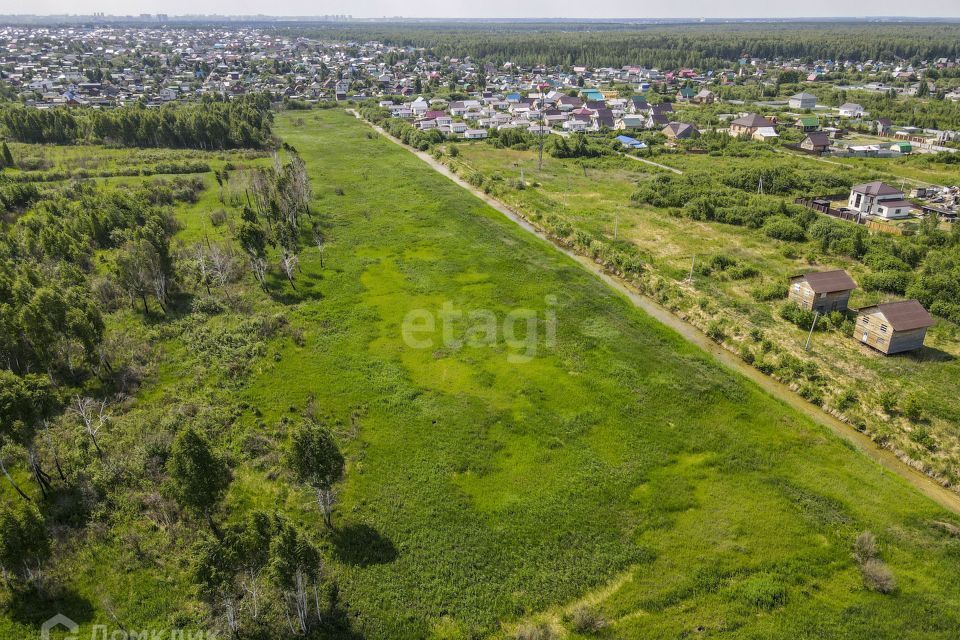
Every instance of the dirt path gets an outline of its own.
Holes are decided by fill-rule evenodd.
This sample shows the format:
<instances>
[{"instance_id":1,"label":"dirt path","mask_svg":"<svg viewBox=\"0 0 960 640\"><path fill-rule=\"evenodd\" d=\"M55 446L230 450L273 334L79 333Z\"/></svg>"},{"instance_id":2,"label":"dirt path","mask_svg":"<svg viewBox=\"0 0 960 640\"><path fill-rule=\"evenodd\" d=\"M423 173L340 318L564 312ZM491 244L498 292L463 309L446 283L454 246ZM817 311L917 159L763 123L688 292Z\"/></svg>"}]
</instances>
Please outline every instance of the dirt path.
<instances>
[{"instance_id":1,"label":"dirt path","mask_svg":"<svg viewBox=\"0 0 960 640\"><path fill-rule=\"evenodd\" d=\"M658 168L663 169L670 171L679 175L683 175L683 171L666 165L661 164L642 158L634 156L624 153L619 154L623 156L639 162L647 164Z\"/></svg>"},{"instance_id":2,"label":"dirt path","mask_svg":"<svg viewBox=\"0 0 960 640\"><path fill-rule=\"evenodd\" d=\"M552 247L582 265L609 286L629 299L633 304L695 345L708 352L723 365L749 379L768 393L850 442L861 452L948 510L960 514L960 496L939 484L928 476L902 462L890 451L880 447L868 437L811 404L782 384L762 373L716 343L696 328L685 322L651 299L640 294L615 277L607 273L600 265L568 248L557 244L506 205L468 184L427 153L414 150L391 136L380 127L366 122L388 140L415 155L436 171L471 193L530 233L545 241ZM349 110L352 115L361 119L357 112Z\"/></svg>"}]
</instances>

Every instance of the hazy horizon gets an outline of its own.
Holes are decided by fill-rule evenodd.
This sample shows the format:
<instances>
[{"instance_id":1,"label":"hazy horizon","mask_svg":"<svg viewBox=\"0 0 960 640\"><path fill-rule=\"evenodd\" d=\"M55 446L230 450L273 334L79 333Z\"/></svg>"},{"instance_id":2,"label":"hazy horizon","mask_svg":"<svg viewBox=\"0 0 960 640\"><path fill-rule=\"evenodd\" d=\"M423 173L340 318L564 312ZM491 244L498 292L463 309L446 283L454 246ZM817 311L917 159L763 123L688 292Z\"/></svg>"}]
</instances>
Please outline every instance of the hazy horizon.
<instances>
[{"instance_id":1,"label":"hazy horizon","mask_svg":"<svg viewBox=\"0 0 960 640\"><path fill-rule=\"evenodd\" d=\"M674 4L650 3L649 7L619 0L599 0L588 5L570 0L534 0L524 3L502 0L490 0L482 4L460 1L425 0L414 5L386 0L356 0L349 3L300 0L278 0L268 3L257 0L41 0L29 4L0 0L0 14L39 15L85 15L95 13L120 16L161 13L171 15L207 15L301 17L344 14L355 18L510 19L698 19L702 18L719 19L871 18L892 17L915 18L960 18L960 3L955 0L917 0L909 5L910 13L904 13L906 6L896 0L878 0L870 5L836 0L812 0L773 7L760 0L741 0L727 4L695 0Z\"/></svg>"}]
</instances>

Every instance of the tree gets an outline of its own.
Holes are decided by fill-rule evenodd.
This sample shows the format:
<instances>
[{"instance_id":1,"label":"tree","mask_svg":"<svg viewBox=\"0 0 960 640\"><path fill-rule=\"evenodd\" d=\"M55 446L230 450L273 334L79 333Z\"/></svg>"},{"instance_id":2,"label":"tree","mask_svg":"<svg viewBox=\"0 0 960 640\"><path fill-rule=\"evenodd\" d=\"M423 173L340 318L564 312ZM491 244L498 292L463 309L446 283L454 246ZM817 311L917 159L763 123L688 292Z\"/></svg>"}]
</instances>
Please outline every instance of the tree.
<instances>
[{"instance_id":1,"label":"tree","mask_svg":"<svg viewBox=\"0 0 960 640\"><path fill-rule=\"evenodd\" d=\"M321 269L324 268L324 257L326 246L326 238L321 226L320 223L315 223L312 232L314 241L318 249L320 260L320 265ZM456 150L456 147L452 148Z\"/></svg>"},{"instance_id":2,"label":"tree","mask_svg":"<svg viewBox=\"0 0 960 640\"><path fill-rule=\"evenodd\" d=\"M288 463L299 481L310 486L316 491L318 504L327 526L332 528L332 511L336 498L334 484L343 477L345 463L344 458L330 432L322 425L311 422L303 423L292 435L288 456Z\"/></svg>"},{"instance_id":3,"label":"tree","mask_svg":"<svg viewBox=\"0 0 960 640\"><path fill-rule=\"evenodd\" d=\"M8 448L12 446L5 443L0 443L3 446L0 446L0 471L22 499L28 502L32 502L32 500L21 488L15 481L7 469L5 462L5 456L9 453Z\"/></svg>"},{"instance_id":4,"label":"tree","mask_svg":"<svg viewBox=\"0 0 960 640\"><path fill-rule=\"evenodd\" d=\"M278 520L279 528L270 545L270 575L274 583L284 596L285 603L295 612L298 625L294 626L287 611L288 622L292 632L305 634L311 629L310 600L309 595L312 595L317 621L320 617L320 608L318 587L321 565L320 555L317 549L301 532L285 521Z\"/></svg>"},{"instance_id":5,"label":"tree","mask_svg":"<svg viewBox=\"0 0 960 640\"><path fill-rule=\"evenodd\" d=\"M99 458L103 459L103 452L100 446L98 438L98 434L100 430L106 422L106 414L107 404L105 400L97 401L92 398L86 397L75 396L71 409L79 418L87 434L90 438L94 446Z\"/></svg>"},{"instance_id":6,"label":"tree","mask_svg":"<svg viewBox=\"0 0 960 640\"><path fill-rule=\"evenodd\" d=\"M189 426L180 432L174 440L167 466L167 470L170 477L170 488L174 497L181 506L193 512L204 516L213 533L219 538L220 532L213 520L212 513L226 491L231 481L230 472L224 460L213 451L206 439Z\"/></svg>"},{"instance_id":7,"label":"tree","mask_svg":"<svg viewBox=\"0 0 960 640\"><path fill-rule=\"evenodd\" d=\"M2 145L2 158L4 167L14 167L16 164L8 144L5 141Z\"/></svg>"},{"instance_id":8,"label":"tree","mask_svg":"<svg viewBox=\"0 0 960 640\"><path fill-rule=\"evenodd\" d=\"M42 516L36 506L26 501L10 504L0 504L0 566L5 580L9 581L11 577L32 580L37 577L43 564L50 554L50 549L47 535Z\"/></svg>"},{"instance_id":9,"label":"tree","mask_svg":"<svg viewBox=\"0 0 960 640\"><path fill-rule=\"evenodd\" d=\"M238 231L238 241L250 260L250 266L262 288L266 291L266 256L268 241L267 236L262 227L255 211L249 207L243 207L242 218Z\"/></svg>"}]
</instances>

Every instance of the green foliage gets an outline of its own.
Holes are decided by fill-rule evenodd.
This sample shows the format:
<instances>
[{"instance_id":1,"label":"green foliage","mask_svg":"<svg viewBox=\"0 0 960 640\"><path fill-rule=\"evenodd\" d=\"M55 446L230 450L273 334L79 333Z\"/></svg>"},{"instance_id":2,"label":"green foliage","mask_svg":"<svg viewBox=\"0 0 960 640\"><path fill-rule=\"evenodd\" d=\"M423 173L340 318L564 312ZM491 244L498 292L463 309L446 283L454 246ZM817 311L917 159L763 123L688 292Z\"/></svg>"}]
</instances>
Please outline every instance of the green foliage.
<instances>
[{"instance_id":1,"label":"green foliage","mask_svg":"<svg viewBox=\"0 0 960 640\"><path fill-rule=\"evenodd\" d=\"M309 422L305 422L293 431L287 460L289 466L299 481L316 489L328 489L342 478L344 470L344 459L332 435L327 428L320 424Z\"/></svg>"},{"instance_id":2,"label":"green foliage","mask_svg":"<svg viewBox=\"0 0 960 640\"><path fill-rule=\"evenodd\" d=\"M781 216L775 216L766 220L763 226L763 231L767 236L778 240L800 242L806 240L806 234L803 227L788 218Z\"/></svg>"},{"instance_id":3,"label":"green foliage","mask_svg":"<svg viewBox=\"0 0 960 640\"><path fill-rule=\"evenodd\" d=\"M169 487L172 495L181 506L198 514L204 515L209 519L211 513L227 490L231 480L230 472L224 460L214 452L207 440L191 427L187 427L178 433L173 442L167 464L167 470L170 480Z\"/></svg>"},{"instance_id":4,"label":"green foliage","mask_svg":"<svg viewBox=\"0 0 960 640\"><path fill-rule=\"evenodd\" d=\"M48 376L36 374L17 375L11 371L0 369L0 424L9 425L18 421L28 424L33 424L50 414L59 405L59 398L56 389Z\"/></svg>"},{"instance_id":5,"label":"green foliage","mask_svg":"<svg viewBox=\"0 0 960 640\"><path fill-rule=\"evenodd\" d=\"M802 329L809 330L813 323L815 315L815 312L802 308L798 305L792 302L785 302L780 306L779 311L780 317ZM817 322L818 329L822 330L827 323Z\"/></svg>"},{"instance_id":6,"label":"green foliage","mask_svg":"<svg viewBox=\"0 0 960 640\"><path fill-rule=\"evenodd\" d=\"M768 611L784 605L787 601L787 587L778 576L767 574L758 574L748 578L737 587L736 594L739 600L750 607L761 610Z\"/></svg>"},{"instance_id":7,"label":"green foliage","mask_svg":"<svg viewBox=\"0 0 960 640\"><path fill-rule=\"evenodd\" d=\"M42 515L33 503L15 499L13 503L0 502L0 567L18 579L29 579L38 573L50 554L50 546Z\"/></svg>"},{"instance_id":8,"label":"green foliage","mask_svg":"<svg viewBox=\"0 0 960 640\"><path fill-rule=\"evenodd\" d=\"M166 105L158 109L147 109L140 105L129 106L106 110L57 108L44 110L23 106L7 106L0 110L0 121L13 138L22 142L39 143L74 144L86 141L96 141L125 146L215 149L264 148L271 140L269 97L261 94L250 94L223 102L208 100L194 104Z\"/></svg>"},{"instance_id":9,"label":"green foliage","mask_svg":"<svg viewBox=\"0 0 960 640\"><path fill-rule=\"evenodd\" d=\"M789 292L786 284L782 282L770 282L754 288L751 293L754 299L760 302L778 300L786 298Z\"/></svg>"}]
</instances>

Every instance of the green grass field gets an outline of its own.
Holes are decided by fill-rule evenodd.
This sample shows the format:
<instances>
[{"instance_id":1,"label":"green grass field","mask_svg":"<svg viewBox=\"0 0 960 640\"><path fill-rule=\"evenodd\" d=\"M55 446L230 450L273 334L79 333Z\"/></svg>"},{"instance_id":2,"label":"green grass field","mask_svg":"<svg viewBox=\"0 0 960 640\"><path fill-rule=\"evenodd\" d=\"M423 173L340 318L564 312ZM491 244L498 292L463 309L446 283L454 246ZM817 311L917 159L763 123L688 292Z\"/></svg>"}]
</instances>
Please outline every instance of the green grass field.
<instances>
[{"instance_id":1,"label":"green grass field","mask_svg":"<svg viewBox=\"0 0 960 640\"><path fill-rule=\"evenodd\" d=\"M107 447L146 465L152 445L183 423L198 425L229 452L235 477L222 516L234 520L252 508L278 508L307 525L324 543L327 576L337 582L346 618L358 638L499 638L531 620L553 625L557 634L578 637L567 617L579 603L587 603L610 623L602 638L954 638L960 628L960 540L939 522L960 526L960 517L945 512L842 441L741 379L632 306L585 271L351 116L333 110L278 117L277 132L306 159L330 241L323 269L315 249L303 253L297 292L276 275L268 297L249 283L234 310L215 316L196 314L147 323L125 310L111 318L112 327L154 348L160 357L148 383L104 438ZM0 636L22 638L47 611L63 607L87 627L118 617L132 629L161 625L202 628L206 620L187 577L193 529L166 518L145 481L96 533L58 546L55 573L68 587L43 610L8 609ZM278 452L288 426L306 410L327 418L348 455L347 475L332 534L325 533L308 494L295 488ZM524 344L445 344L439 329L419 335L434 340L429 348L409 348L402 336L404 318L415 309L437 314L445 302L467 312L489 310L500 324L517 309L556 314L556 342L541 334L531 359ZM850 548L863 530L873 531L899 586L887 595L866 590ZM199 204L178 209L188 239L203 233L211 204L208 192ZM282 330L262 329L268 318Z\"/></svg>"},{"instance_id":2,"label":"green grass field","mask_svg":"<svg viewBox=\"0 0 960 640\"><path fill-rule=\"evenodd\" d=\"M837 268L846 269L857 282L871 270L863 264L845 257L823 254L817 241L785 242L769 239L760 229L694 220L629 200L636 187L662 170L621 157L605 157L584 162L546 158L542 171L537 171L536 152L495 148L487 143L459 144L459 156L443 160L465 176L475 172L486 176L495 196L533 220L552 216L605 241L629 241L640 249L648 268L644 284L649 295L659 296L661 303L705 332L717 325L725 332L727 344L737 351L743 344L759 359L776 362L777 353L757 352L758 341L750 338L751 330L758 330L781 351L814 364L821 377L817 382L829 407L837 408L836 395L853 388L859 400L841 411L852 424L862 424L873 437L953 483L960 458L959 404L954 396L937 392L957 377L960 365L960 343L955 325L942 320L928 333L926 349L912 355L889 358L860 346L845 329L818 333L808 354L803 349L808 332L785 321L777 314L782 301L756 302L752 292L800 273ZM934 435L936 446L923 446L910 435L916 424L881 411L880 393L892 389L901 399L916 396L927 410L923 428ZM687 171L709 171L718 176L756 161L751 158L733 158L702 155L664 154L654 160ZM719 254L756 270L754 276L738 279L716 272L687 281L694 258L703 265ZM814 159L784 154L770 154L769 161L784 167L819 166ZM892 298L885 294L856 289L850 303L855 308ZM512 186L523 169L529 187L520 190ZM779 377L802 388L802 377L792 373ZM866 179L868 167L850 169Z\"/></svg>"}]
</instances>

